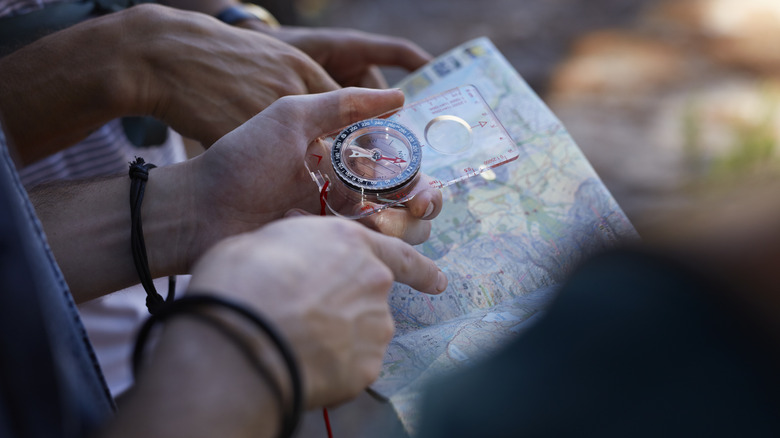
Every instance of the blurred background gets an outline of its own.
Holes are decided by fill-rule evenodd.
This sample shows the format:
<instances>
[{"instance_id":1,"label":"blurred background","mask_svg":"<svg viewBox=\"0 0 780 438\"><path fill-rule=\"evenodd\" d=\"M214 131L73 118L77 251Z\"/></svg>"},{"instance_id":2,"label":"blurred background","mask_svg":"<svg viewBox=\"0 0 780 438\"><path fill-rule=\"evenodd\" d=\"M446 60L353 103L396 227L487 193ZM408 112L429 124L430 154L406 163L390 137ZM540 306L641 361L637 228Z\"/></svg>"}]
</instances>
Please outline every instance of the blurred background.
<instances>
[{"instance_id":1,"label":"blurred background","mask_svg":"<svg viewBox=\"0 0 780 438\"><path fill-rule=\"evenodd\" d=\"M478 0L295 0L276 12L285 21L314 26L338 26L409 38L435 56L472 38L486 35L549 106L557 114L640 233L696 201L733 188L758 187L778 174L777 145L780 133L780 0ZM405 72L385 71L391 84L404 76Z\"/></svg>"}]
</instances>

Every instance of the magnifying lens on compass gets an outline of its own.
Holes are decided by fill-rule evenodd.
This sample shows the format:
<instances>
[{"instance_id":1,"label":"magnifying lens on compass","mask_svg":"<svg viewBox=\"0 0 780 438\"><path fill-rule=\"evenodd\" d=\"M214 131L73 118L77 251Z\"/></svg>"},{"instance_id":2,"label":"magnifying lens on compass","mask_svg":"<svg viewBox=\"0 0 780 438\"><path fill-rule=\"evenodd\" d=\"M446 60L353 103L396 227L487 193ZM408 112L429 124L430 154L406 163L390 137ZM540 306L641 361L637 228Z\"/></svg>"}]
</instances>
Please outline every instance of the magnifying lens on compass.
<instances>
[{"instance_id":1,"label":"magnifying lens on compass","mask_svg":"<svg viewBox=\"0 0 780 438\"><path fill-rule=\"evenodd\" d=\"M336 175L349 189L360 192L378 195L393 193L410 186L420 169L422 152L420 143L416 136L403 125L386 119L369 119L352 125L344 129L334 142L331 151L331 162Z\"/></svg>"}]
</instances>

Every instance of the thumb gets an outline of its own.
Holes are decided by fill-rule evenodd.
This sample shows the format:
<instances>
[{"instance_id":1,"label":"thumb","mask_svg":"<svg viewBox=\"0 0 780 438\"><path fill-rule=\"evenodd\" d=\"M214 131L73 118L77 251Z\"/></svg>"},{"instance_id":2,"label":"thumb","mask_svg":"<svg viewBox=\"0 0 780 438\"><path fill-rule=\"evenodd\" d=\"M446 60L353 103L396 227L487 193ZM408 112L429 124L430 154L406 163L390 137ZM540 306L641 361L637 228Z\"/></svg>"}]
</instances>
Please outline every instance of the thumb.
<instances>
[{"instance_id":1,"label":"thumb","mask_svg":"<svg viewBox=\"0 0 780 438\"><path fill-rule=\"evenodd\" d=\"M340 90L314 95L304 96L308 101L306 107L309 112L309 138L313 139L341 128L354 122L376 116L402 106L404 102L404 95L399 89L389 89L383 90L360 88L346 88Z\"/></svg>"}]
</instances>

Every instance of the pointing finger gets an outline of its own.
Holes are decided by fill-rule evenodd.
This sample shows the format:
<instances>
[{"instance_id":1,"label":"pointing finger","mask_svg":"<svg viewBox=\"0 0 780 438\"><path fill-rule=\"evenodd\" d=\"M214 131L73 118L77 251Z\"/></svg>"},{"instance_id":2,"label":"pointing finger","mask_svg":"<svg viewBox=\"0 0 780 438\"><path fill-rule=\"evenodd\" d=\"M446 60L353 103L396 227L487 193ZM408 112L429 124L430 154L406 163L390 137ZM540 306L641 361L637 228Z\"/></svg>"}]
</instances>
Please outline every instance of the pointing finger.
<instances>
[{"instance_id":1,"label":"pointing finger","mask_svg":"<svg viewBox=\"0 0 780 438\"><path fill-rule=\"evenodd\" d=\"M434 262L416 251L413 247L399 239L366 230L368 234L368 242L376 256L392 271L396 281L406 284L419 291L431 294L439 294L446 289L448 282L447 278L438 268Z\"/></svg>"}]
</instances>

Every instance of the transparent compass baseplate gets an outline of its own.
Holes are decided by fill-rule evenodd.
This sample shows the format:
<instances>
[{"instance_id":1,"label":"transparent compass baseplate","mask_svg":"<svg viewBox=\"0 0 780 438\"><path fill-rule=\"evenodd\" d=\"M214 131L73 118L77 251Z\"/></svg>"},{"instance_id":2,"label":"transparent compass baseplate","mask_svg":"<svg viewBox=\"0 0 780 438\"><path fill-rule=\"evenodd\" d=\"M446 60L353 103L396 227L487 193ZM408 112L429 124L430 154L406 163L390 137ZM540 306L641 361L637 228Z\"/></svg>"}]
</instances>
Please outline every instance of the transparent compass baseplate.
<instances>
[{"instance_id":1,"label":"transparent compass baseplate","mask_svg":"<svg viewBox=\"0 0 780 438\"><path fill-rule=\"evenodd\" d=\"M465 85L408 105L373 118L356 122L323 137L313 144L307 153L305 164L320 192L321 200L333 214L350 218L357 219L406 202L427 187L442 188L481 174L493 168L515 160L519 154L517 146L493 112L473 85Z\"/></svg>"}]
</instances>

